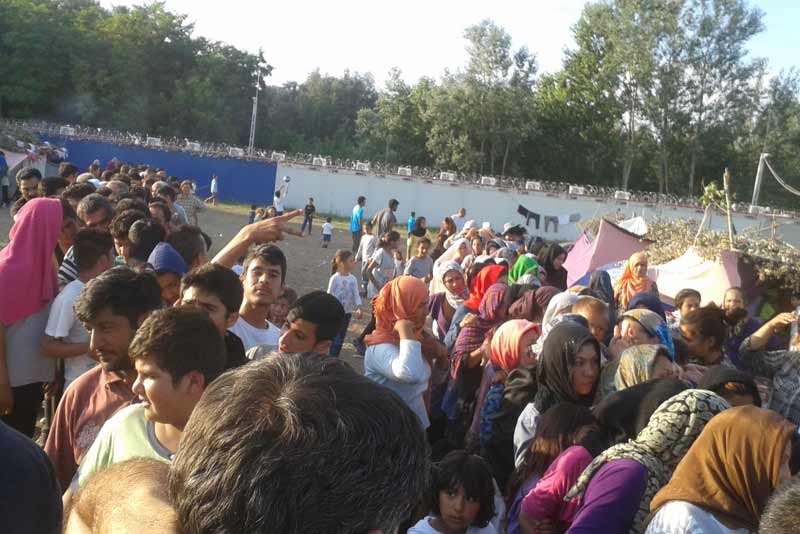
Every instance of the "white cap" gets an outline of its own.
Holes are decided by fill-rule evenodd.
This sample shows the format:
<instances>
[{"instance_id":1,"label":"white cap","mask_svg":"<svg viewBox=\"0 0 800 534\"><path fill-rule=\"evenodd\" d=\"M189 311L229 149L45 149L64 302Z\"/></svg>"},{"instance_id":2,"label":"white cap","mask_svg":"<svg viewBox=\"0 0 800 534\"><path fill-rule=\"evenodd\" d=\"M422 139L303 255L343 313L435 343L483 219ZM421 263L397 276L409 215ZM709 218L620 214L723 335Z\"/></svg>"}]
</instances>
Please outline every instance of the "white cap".
<instances>
[{"instance_id":1,"label":"white cap","mask_svg":"<svg viewBox=\"0 0 800 534\"><path fill-rule=\"evenodd\" d=\"M505 233L508 229L513 227L515 225L511 224L513 223L507 222L503 224L503 233Z\"/></svg>"},{"instance_id":2,"label":"white cap","mask_svg":"<svg viewBox=\"0 0 800 534\"><path fill-rule=\"evenodd\" d=\"M491 223L487 221L484 221L481 226L483 230L490 230L491 228Z\"/></svg>"}]
</instances>

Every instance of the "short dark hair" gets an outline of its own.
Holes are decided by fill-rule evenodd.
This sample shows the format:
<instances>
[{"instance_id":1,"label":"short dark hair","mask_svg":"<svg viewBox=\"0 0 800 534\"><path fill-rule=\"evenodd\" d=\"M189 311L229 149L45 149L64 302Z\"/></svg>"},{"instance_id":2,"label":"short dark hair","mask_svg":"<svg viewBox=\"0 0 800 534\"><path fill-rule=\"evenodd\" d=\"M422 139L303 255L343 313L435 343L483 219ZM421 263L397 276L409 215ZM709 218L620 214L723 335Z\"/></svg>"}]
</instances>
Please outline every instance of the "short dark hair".
<instances>
[{"instance_id":1,"label":"short dark hair","mask_svg":"<svg viewBox=\"0 0 800 534\"><path fill-rule=\"evenodd\" d=\"M204 376L206 387L224 370L227 359L225 345L221 335L205 311L194 307L183 307L179 306L155 311L139 327L129 347L129 355L132 360L142 359L153 361L162 369L171 374L174 385L191 371L198 371Z\"/></svg>"},{"instance_id":2,"label":"short dark hair","mask_svg":"<svg viewBox=\"0 0 800 534\"><path fill-rule=\"evenodd\" d=\"M24 167L17 172L16 176L16 180L18 183L22 181L32 179L34 178L41 181L42 177L41 172L37 169L33 167Z\"/></svg>"},{"instance_id":3,"label":"short dark hair","mask_svg":"<svg viewBox=\"0 0 800 534\"><path fill-rule=\"evenodd\" d=\"M136 221L132 224L128 233L129 249L129 256L134 259L146 263L153 250L159 243L164 241L166 234L165 228L158 220L151 218L145 218Z\"/></svg>"},{"instance_id":4,"label":"short dark hair","mask_svg":"<svg viewBox=\"0 0 800 534\"><path fill-rule=\"evenodd\" d=\"M96 170L100 170L100 165L98 164L92 163L89 167L90 172L92 172Z\"/></svg>"},{"instance_id":5,"label":"short dark hair","mask_svg":"<svg viewBox=\"0 0 800 534\"><path fill-rule=\"evenodd\" d=\"M280 266L281 270L281 278L282 284L285 280L287 268L286 257L280 248L274 245L268 244L264 244L253 247L247 254L243 263L244 272L246 272L251 261L257 257L269 264Z\"/></svg>"},{"instance_id":6,"label":"short dark hair","mask_svg":"<svg viewBox=\"0 0 800 534\"><path fill-rule=\"evenodd\" d=\"M792 480L781 486L770 498L761 516L758 532L773 534L800 534L800 478L795 476Z\"/></svg>"},{"instance_id":7,"label":"short dark hair","mask_svg":"<svg viewBox=\"0 0 800 534\"><path fill-rule=\"evenodd\" d=\"M170 200L174 202L176 200L177 196L174 189L168 184L166 185L162 185L156 188L156 196L167 196Z\"/></svg>"},{"instance_id":8,"label":"short dark hair","mask_svg":"<svg viewBox=\"0 0 800 534\"><path fill-rule=\"evenodd\" d=\"M138 319L144 314L160 308L163 303L160 286L152 274L144 272L137 272L124 266L118 266L104 272L87 283L80 293L74 305L76 317L84 323L90 322L103 310L108 308L113 315L123 316L127 318L132 328L137 328Z\"/></svg>"},{"instance_id":9,"label":"short dark hair","mask_svg":"<svg viewBox=\"0 0 800 534\"><path fill-rule=\"evenodd\" d=\"M485 527L494 515L494 485L490 468L484 459L479 456L470 454L462 450L457 450L449 453L439 462L433 466L433 471L430 501L431 509L434 514L440 515L439 498L439 491L455 490L462 487L467 497L480 501L480 510L476 517L474 526Z\"/></svg>"},{"instance_id":10,"label":"short dark hair","mask_svg":"<svg viewBox=\"0 0 800 534\"><path fill-rule=\"evenodd\" d=\"M165 221L168 222L172 219L172 210L163 200L157 199L155 200L151 200L148 207L155 207L161 211Z\"/></svg>"},{"instance_id":11,"label":"short dark hair","mask_svg":"<svg viewBox=\"0 0 800 534\"><path fill-rule=\"evenodd\" d=\"M120 199L116 204L116 212L120 213L127 210L137 210L143 212L147 212L147 206L144 201L138 198L129 197L125 197Z\"/></svg>"},{"instance_id":12,"label":"short dark hair","mask_svg":"<svg viewBox=\"0 0 800 534\"><path fill-rule=\"evenodd\" d=\"M290 324L298 318L316 325L315 335L318 342L334 339L341 328L345 313L343 306L336 297L324 291L318 290L305 294L296 300L287 313L286 322Z\"/></svg>"},{"instance_id":13,"label":"short dark hair","mask_svg":"<svg viewBox=\"0 0 800 534\"><path fill-rule=\"evenodd\" d=\"M101 257L106 256L113 247L113 239L110 233L106 230L87 228L83 228L76 233L73 243L73 251L77 268L79 272L87 271L93 268Z\"/></svg>"},{"instance_id":14,"label":"short dark hair","mask_svg":"<svg viewBox=\"0 0 800 534\"><path fill-rule=\"evenodd\" d=\"M393 208L395 208L399 206L399 202L398 200L393 198L394 199L390 199L388 205L390 209Z\"/></svg>"},{"instance_id":15,"label":"short dark hair","mask_svg":"<svg viewBox=\"0 0 800 534\"><path fill-rule=\"evenodd\" d=\"M365 203L366 199L366 197L364 196L359 196L357 199L357 203L360 204L361 204Z\"/></svg>"},{"instance_id":16,"label":"short dark hair","mask_svg":"<svg viewBox=\"0 0 800 534\"><path fill-rule=\"evenodd\" d=\"M430 465L425 435L417 417L394 392L364 377L338 359L309 354L280 354L228 371L207 388L190 418L170 471L170 494L177 512L180 531L214 534L292 532L333 532L361 534L373 528L393 532L414 510L427 485Z\"/></svg>"},{"instance_id":17,"label":"short dark hair","mask_svg":"<svg viewBox=\"0 0 800 534\"><path fill-rule=\"evenodd\" d=\"M77 207L78 216L83 220L86 215L96 213L102 210L106 211L109 221L113 216L114 212L113 207L109 200L105 197L97 193L93 193L83 198L79 203Z\"/></svg>"},{"instance_id":18,"label":"short dark hair","mask_svg":"<svg viewBox=\"0 0 800 534\"><path fill-rule=\"evenodd\" d=\"M112 238L127 241L129 232L132 225L137 221L146 218L147 216L144 211L140 211L136 209L126 209L128 210L121 211L114 217L109 228Z\"/></svg>"},{"instance_id":19,"label":"short dark hair","mask_svg":"<svg viewBox=\"0 0 800 534\"><path fill-rule=\"evenodd\" d=\"M62 162L59 166L58 175L63 178L67 178L71 176L76 176L79 174L79 170L77 166L70 162Z\"/></svg>"},{"instance_id":20,"label":"short dark hair","mask_svg":"<svg viewBox=\"0 0 800 534\"><path fill-rule=\"evenodd\" d=\"M187 266L191 266L199 257L207 252L206 246L206 242L199 227L191 225L180 225L177 229L173 229L167 238L167 242L179 253L184 260Z\"/></svg>"},{"instance_id":21,"label":"short dark hair","mask_svg":"<svg viewBox=\"0 0 800 534\"><path fill-rule=\"evenodd\" d=\"M243 286L241 280L232 270L217 264L209 263L191 271L184 276L181 282L181 295L187 288L196 287L216 296L222 301L228 315L238 311L243 300Z\"/></svg>"},{"instance_id":22,"label":"short dark hair","mask_svg":"<svg viewBox=\"0 0 800 534\"><path fill-rule=\"evenodd\" d=\"M422 244L424 244L430 247L431 245L432 247L432 243L430 239L426 237L423 237L417 241L417 245Z\"/></svg>"},{"instance_id":23,"label":"short dark hair","mask_svg":"<svg viewBox=\"0 0 800 534\"><path fill-rule=\"evenodd\" d=\"M45 177L40 183L39 187L44 197L54 197L59 189L66 189L70 184L67 179L60 177Z\"/></svg>"},{"instance_id":24,"label":"short dark hair","mask_svg":"<svg viewBox=\"0 0 800 534\"><path fill-rule=\"evenodd\" d=\"M86 182L82 182L80 183L75 183L68 186L62 194L62 198L79 202L84 198L96 192L96 189L93 184Z\"/></svg>"},{"instance_id":25,"label":"short dark hair","mask_svg":"<svg viewBox=\"0 0 800 534\"><path fill-rule=\"evenodd\" d=\"M695 297L699 300L703 300L702 299L700 292L694 289L686 288L679 291L676 295L674 300L675 308L680 309L685 300L691 297Z\"/></svg>"}]
</instances>

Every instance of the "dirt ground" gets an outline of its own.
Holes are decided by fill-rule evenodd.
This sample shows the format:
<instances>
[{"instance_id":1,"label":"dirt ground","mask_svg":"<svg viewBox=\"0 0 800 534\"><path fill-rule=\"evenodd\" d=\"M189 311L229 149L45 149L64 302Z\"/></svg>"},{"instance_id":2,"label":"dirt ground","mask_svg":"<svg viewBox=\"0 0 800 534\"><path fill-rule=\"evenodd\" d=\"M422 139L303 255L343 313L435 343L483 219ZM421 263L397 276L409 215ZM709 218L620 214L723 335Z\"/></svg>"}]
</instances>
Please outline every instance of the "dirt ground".
<instances>
[{"instance_id":1,"label":"dirt ground","mask_svg":"<svg viewBox=\"0 0 800 534\"><path fill-rule=\"evenodd\" d=\"M340 248L351 248L351 236L342 220L334 220L334 230L333 241L327 249L321 247L321 224L325 219L316 216L312 235L305 237L289 236L278 244L287 256L288 266L286 284L301 295L316 289L326 290L330 272L330 262L336 250ZM226 205L209 209L200 215L200 224L203 230L211 236L213 241L211 257L247 223L247 208L243 206ZM348 337L345 341L341 357L359 371L363 373L363 357L354 354L351 338L359 335L366 321L353 318ZM0 248L6 245L11 222L8 209L0 209ZM303 217L299 217L296 223L291 224L299 230ZM369 318L368 305L365 309L365 319Z\"/></svg>"}]
</instances>

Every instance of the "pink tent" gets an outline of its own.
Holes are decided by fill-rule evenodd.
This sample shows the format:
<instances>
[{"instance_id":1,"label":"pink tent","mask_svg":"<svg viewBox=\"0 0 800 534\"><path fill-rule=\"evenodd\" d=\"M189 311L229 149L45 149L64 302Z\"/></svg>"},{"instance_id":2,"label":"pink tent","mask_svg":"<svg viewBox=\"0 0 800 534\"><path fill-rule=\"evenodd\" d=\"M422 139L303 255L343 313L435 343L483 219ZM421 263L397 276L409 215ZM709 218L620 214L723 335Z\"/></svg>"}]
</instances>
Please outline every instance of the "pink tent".
<instances>
[{"instance_id":1,"label":"pink tent","mask_svg":"<svg viewBox=\"0 0 800 534\"><path fill-rule=\"evenodd\" d=\"M564 265L568 272L567 282L570 287L587 273L608 264L627 259L633 254L647 248L652 242L641 238L602 218L597 235L593 241L588 238L585 233L577 240L572 248Z\"/></svg>"},{"instance_id":2,"label":"pink tent","mask_svg":"<svg viewBox=\"0 0 800 534\"><path fill-rule=\"evenodd\" d=\"M717 261L703 259L694 249L690 248L684 255L664 264L652 267L648 270L648 274L657 284L663 301L672 304L677 293L682 289L688 288L700 291L703 305L713 302L721 305L726 290L731 287L740 287L742 282L737 268L739 255L736 251L723 251Z\"/></svg>"},{"instance_id":3,"label":"pink tent","mask_svg":"<svg viewBox=\"0 0 800 534\"><path fill-rule=\"evenodd\" d=\"M14 170L17 165L28 157L28 153L18 153L4 150L6 162L10 171Z\"/></svg>"}]
</instances>

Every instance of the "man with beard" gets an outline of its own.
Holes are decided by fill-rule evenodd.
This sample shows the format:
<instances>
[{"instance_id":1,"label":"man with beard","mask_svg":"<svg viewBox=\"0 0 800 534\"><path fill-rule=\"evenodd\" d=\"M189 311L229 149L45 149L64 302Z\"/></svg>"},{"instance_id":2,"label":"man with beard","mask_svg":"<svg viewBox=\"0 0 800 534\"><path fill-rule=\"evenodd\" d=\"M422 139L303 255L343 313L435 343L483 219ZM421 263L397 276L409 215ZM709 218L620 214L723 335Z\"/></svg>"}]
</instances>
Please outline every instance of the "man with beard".
<instances>
[{"instance_id":1,"label":"man with beard","mask_svg":"<svg viewBox=\"0 0 800 534\"><path fill-rule=\"evenodd\" d=\"M160 288L154 277L147 273L138 273L126 267L116 267L92 279L82 290L75 304L75 312L78 319L84 323L90 334L89 353L99 360L100 365L82 375L67 388L56 411L45 447L63 491L67 488L84 455L94 441L105 421L136 398L131 388L137 374L128 355L128 349L137 329L151 312L161 307L162 301Z\"/></svg>"},{"instance_id":2,"label":"man with beard","mask_svg":"<svg viewBox=\"0 0 800 534\"><path fill-rule=\"evenodd\" d=\"M746 300L743 290L738 287L731 287L725 293L723 302L728 328L728 335L725 345L725 354L737 368L742 367L739 351L742 342L757 331L762 326L762 322L754 317L750 317L746 308ZM767 343L765 349L769 351L785 348L779 337L773 334Z\"/></svg>"}]
</instances>

